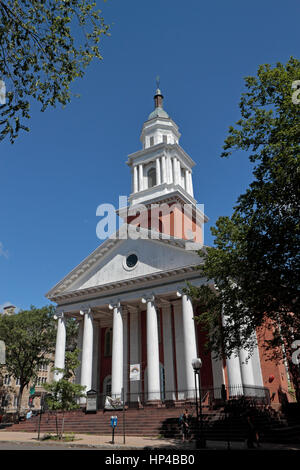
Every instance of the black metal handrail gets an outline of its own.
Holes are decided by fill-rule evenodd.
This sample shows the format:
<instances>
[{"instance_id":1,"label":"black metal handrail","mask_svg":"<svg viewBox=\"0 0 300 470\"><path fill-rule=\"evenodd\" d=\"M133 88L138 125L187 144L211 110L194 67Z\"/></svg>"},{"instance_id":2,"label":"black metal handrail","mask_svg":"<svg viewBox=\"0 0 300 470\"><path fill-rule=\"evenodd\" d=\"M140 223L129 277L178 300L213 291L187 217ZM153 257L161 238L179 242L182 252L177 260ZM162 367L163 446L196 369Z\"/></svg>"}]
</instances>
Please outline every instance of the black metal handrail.
<instances>
[{"instance_id":1,"label":"black metal handrail","mask_svg":"<svg viewBox=\"0 0 300 470\"><path fill-rule=\"evenodd\" d=\"M214 404L221 404L229 400L241 399L241 396L258 404L270 405L270 393L268 387L244 385L235 385L228 387L224 387L211 388L205 387L201 388L201 400L204 405L212 406ZM125 392L125 406L134 407L142 407L148 404L159 402L172 407L172 403L176 403L180 402L189 404L195 404L196 400L196 389L189 389L187 390L173 390L155 391L149 392L145 391L135 392ZM117 407L123 407L123 402L121 398L121 394L111 395L101 393L97 395L99 408L105 408L105 402L113 400Z\"/></svg>"}]
</instances>

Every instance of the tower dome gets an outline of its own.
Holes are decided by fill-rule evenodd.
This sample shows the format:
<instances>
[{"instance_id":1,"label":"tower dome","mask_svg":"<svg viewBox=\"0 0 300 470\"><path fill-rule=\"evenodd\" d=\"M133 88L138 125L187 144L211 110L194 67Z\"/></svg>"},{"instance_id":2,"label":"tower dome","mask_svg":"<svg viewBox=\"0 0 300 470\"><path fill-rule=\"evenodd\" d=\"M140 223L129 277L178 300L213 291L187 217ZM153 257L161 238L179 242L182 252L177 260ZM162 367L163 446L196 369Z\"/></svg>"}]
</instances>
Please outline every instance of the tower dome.
<instances>
[{"instance_id":1,"label":"tower dome","mask_svg":"<svg viewBox=\"0 0 300 470\"><path fill-rule=\"evenodd\" d=\"M159 88L157 88L156 93L154 97L155 107L154 111L152 111L149 115L148 120L150 120L158 117L163 118L169 118L169 116L165 110L163 108L163 96Z\"/></svg>"}]
</instances>

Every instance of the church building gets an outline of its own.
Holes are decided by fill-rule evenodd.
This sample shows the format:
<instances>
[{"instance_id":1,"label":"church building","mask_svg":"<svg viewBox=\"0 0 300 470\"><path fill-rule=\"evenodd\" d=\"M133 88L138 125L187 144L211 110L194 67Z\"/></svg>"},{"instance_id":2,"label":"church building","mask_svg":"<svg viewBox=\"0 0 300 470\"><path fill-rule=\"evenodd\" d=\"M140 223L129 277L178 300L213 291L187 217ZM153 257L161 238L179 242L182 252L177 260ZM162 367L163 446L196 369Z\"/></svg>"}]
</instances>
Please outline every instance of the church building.
<instances>
[{"instance_id":1,"label":"church building","mask_svg":"<svg viewBox=\"0 0 300 470\"><path fill-rule=\"evenodd\" d=\"M58 322L55 358L55 367L64 368L66 337L65 319L69 317L75 318L79 323L80 366L77 372L76 381L86 387L86 391L95 390L98 395L98 407L103 408L107 397L118 398L123 397L127 406L139 406L181 403L195 397L195 376L192 363L195 358L201 358L201 388L211 400L220 399L222 387L226 387L228 397L246 395L266 398L268 394L278 403L278 389L288 389L287 372L282 362L278 365L267 361L258 339L252 357L247 362L247 352L242 350L235 356L221 360L204 351L206 335L195 322L194 317L197 313L192 301L184 292L187 282L197 286L206 281L200 276L198 268L202 261L196 250L203 245L203 226L208 219L194 197L193 183L193 168L195 163L179 144L180 136L178 126L163 108L163 95L158 87L154 97L154 109L143 125L140 138L142 148L128 156L127 164L130 170L132 191L128 199L128 206L117 211L123 222L119 231L108 238L104 242L46 294L47 298L57 304L56 317Z\"/></svg>"}]
</instances>

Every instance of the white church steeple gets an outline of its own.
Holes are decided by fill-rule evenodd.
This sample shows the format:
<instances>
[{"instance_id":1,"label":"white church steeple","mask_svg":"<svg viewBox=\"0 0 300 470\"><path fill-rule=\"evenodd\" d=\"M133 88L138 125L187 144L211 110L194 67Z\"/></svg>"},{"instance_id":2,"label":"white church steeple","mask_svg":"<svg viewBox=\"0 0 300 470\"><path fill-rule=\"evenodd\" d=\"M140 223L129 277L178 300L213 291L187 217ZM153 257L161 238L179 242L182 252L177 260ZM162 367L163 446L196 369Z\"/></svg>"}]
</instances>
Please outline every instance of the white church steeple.
<instances>
[{"instance_id":1,"label":"white church steeple","mask_svg":"<svg viewBox=\"0 0 300 470\"><path fill-rule=\"evenodd\" d=\"M132 192L129 198L130 205L142 203L150 203L176 192L181 193L185 200L190 203L195 204L192 179L192 168L195 164L194 162L179 145L180 134L177 125L169 116L163 107L163 96L158 86L154 98L155 107L144 124L142 130L140 139L142 143L142 150L129 155L127 163L130 167L132 171Z\"/></svg>"}]
</instances>

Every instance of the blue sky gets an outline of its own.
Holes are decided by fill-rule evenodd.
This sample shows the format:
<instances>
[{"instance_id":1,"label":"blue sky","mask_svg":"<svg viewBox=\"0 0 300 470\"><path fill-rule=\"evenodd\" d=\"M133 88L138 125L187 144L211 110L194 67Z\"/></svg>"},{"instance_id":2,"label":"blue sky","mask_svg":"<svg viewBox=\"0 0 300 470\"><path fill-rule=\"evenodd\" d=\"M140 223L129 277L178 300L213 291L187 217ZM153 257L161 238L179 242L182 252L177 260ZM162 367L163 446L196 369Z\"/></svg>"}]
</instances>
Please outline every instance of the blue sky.
<instances>
[{"instance_id":1,"label":"blue sky","mask_svg":"<svg viewBox=\"0 0 300 470\"><path fill-rule=\"evenodd\" d=\"M8 140L0 143L0 307L8 302L26 310L31 304L41 306L49 303L44 294L101 243L96 236L96 207L102 203L111 203L117 206L119 195L129 195L131 181L129 169L126 164L127 155L141 148L139 138L142 125L153 108L156 75L160 75L165 109L179 126L182 135L180 144L196 163L193 175L195 198L205 205L205 211L210 219L205 231L205 244L213 243L209 228L222 215L230 215L237 198L251 181L251 167L245 154L238 152L226 160L220 158L223 143L229 126L239 119L238 103L243 89L243 77L255 74L259 65L265 63L287 62L290 56L299 56L299 1L270 0L243 2L237 0L206 2L191 0L187 2L176 0L107 0L98 2L107 23L112 24L110 37L103 40L102 47L103 61L92 64L87 70L85 77L74 84L73 91L82 95L64 109L58 107L42 113L34 103L31 110L30 133L23 133L12 146Z\"/></svg>"}]
</instances>

